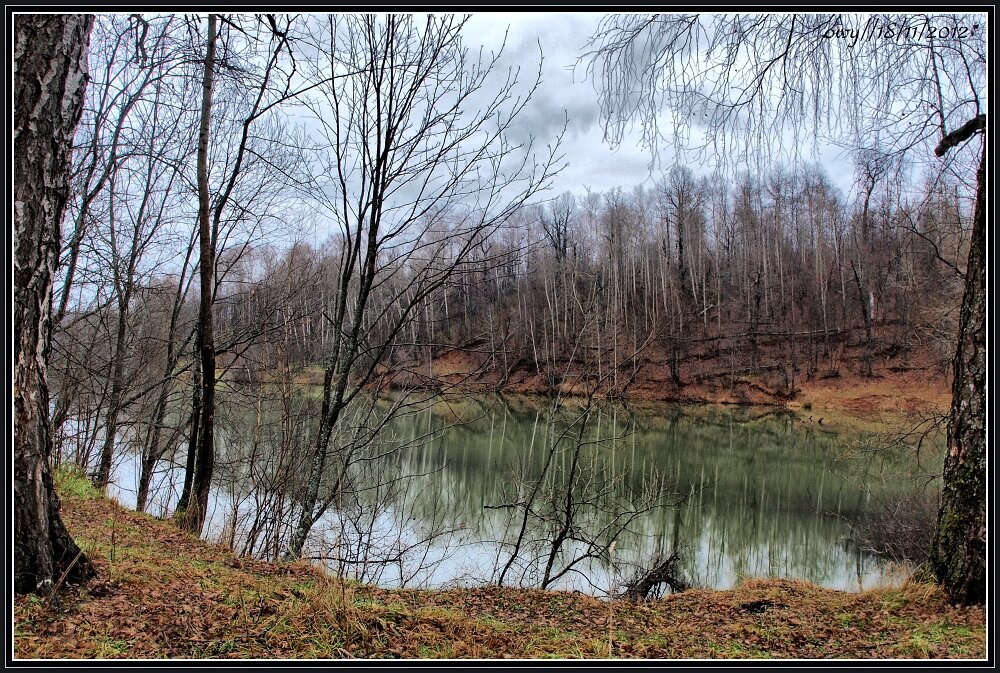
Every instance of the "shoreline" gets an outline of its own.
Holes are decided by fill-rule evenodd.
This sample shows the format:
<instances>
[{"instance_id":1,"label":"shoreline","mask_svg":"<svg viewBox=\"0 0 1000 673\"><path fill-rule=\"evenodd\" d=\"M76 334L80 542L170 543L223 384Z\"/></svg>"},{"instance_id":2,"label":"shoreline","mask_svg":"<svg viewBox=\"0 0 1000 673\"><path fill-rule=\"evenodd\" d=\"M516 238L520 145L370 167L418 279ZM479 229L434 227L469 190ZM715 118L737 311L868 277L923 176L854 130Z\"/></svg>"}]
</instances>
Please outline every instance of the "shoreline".
<instances>
[{"instance_id":1,"label":"shoreline","mask_svg":"<svg viewBox=\"0 0 1000 673\"><path fill-rule=\"evenodd\" d=\"M339 580L304 562L275 563L237 556L221 545L208 543L163 521L125 509L79 484L62 492L66 525L90 556L99 574L87 584L64 586L54 602L27 595L13 599L15 660L116 658L385 659L746 659L915 658L974 659L986 656L985 607L952 608L939 587L911 581L898 588L878 588L856 593L827 589L797 580L750 579L729 590L695 589L639 603L621 599L611 601L560 591L483 586L448 590L388 589Z\"/></svg>"},{"instance_id":2,"label":"shoreline","mask_svg":"<svg viewBox=\"0 0 1000 673\"><path fill-rule=\"evenodd\" d=\"M889 412L927 414L947 414L951 401L950 377L936 374L929 367L918 369L887 368L875 371L871 378L852 373L796 381L793 395L782 392L770 377L744 375L731 382L703 381L676 386L656 377L638 377L622 392L600 391L595 394L596 398L623 402L630 405L652 402L691 405L768 406L798 411L827 411L859 414ZM492 372L460 368L446 360L436 361L434 374L417 374L411 369L388 375L389 388L395 390L452 390L464 394L513 394L547 399L557 394L572 398L586 397L590 391L578 383L562 382L550 387L538 373L518 372L501 385ZM576 382L585 377L576 375Z\"/></svg>"}]
</instances>

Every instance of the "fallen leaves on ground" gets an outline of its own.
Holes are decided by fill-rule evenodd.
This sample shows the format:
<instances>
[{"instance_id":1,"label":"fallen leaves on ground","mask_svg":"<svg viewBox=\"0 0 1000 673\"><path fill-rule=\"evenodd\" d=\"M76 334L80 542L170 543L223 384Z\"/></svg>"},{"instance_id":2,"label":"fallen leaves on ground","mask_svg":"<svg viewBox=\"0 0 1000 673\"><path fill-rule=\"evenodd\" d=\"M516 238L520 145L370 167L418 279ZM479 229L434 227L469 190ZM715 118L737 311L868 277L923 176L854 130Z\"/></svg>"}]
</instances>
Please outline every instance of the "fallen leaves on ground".
<instances>
[{"instance_id":1,"label":"fallen leaves on ground","mask_svg":"<svg viewBox=\"0 0 1000 673\"><path fill-rule=\"evenodd\" d=\"M306 563L273 563L237 557L223 547L210 545L164 521L126 510L103 498L68 498L63 499L63 520L96 564L98 576L83 586L66 586L55 601L20 595L14 602L15 631L14 652L16 659L97 658L296 658L319 659L380 658L478 658L483 659L598 658L680 659L685 658L984 658L986 654L985 610L950 606L939 588L922 584L858 593L839 592L796 581L754 580L728 591L693 590L648 603L609 602L573 593L492 587L440 591L383 589L332 579Z\"/></svg>"}]
</instances>

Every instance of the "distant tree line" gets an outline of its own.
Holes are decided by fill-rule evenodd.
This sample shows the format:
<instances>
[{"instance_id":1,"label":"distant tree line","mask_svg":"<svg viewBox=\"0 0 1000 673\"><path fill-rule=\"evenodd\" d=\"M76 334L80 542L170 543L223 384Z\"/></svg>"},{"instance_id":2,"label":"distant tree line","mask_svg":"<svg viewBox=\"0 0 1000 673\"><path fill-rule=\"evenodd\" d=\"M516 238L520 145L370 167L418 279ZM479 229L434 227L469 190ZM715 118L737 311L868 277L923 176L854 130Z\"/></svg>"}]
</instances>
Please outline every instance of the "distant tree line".
<instances>
[{"instance_id":1,"label":"distant tree line","mask_svg":"<svg viewBox=\"0 0 1000 673\"><path fill-rule=\"evenodd\" d=\"M137 508L149 507L154 470L163 460L186 466L180 511L188 528L201 531L212 473L216 385L252 384L286 405L263 493L292 492L279 508L286 555L301 555L312 524L352 492L351 473L381 449L378 438L396 408L365 407L363 392L435 386L434 361L456 347L474 355L474 370L498 390L521 371L540 376L547 390L620 398L655 365L666 369L663 385L676 390L708 379L732 386L741 377L764 375L789 397L803 379L850 373L875 376L886 367L929 367L939 376L953 355L973 212L972 189L949 168L913 175L889 154L857 153L853 194L839 193L821 166L803 166L729 178L677 164L650 186L577 191L546 200L546 190L560 167L559 138L517 145L506 134L539 86L539 79L500 70L498 56L473 56L462 46L460 18L330 17L307 21L271 16L214 16L207 23L175 17L97 16L90 37L90 74L77 131L58 261L53 270L51 353L48 358L53 459L78 463L104 489L110 482L115 455L127 448L141 456ZM311 378L321 388L319 408L306 411L287 388Z\"/></svg>"},{"instance_id":2,"label":"distant tree line","mask_svg":"<svg viewBox=\"0 0 1000 673\"><path fill-rule=\"evenodd\" d=\"M971 216L968 189L949 173L909 175L887 156L859 155L854 194L842 194L818 165L726 179L675 165L650 187L562 194L551 201L512 201L483 226L483 211L440 199L409 219L393 244L375 250L361 276L344 276L367 232L338 229L307 209L324 187L309 176L305 142L278 105L255 117L263 105L236 92L237 81L219 77L211 154L228 173L213 172L216 207L227 192L232 212L215 209L213 319L217 377L231 381L281 380L323 363L345 334L345 320L359 331L344 384L367 380L390 369L433 372L421 365L448 349L460 346L478 354L499 388L518 368L540 373L554 391L565 375L601 383L600 395L625 397L646 361L666 363L670 386L678 389L700 377L772 372L782 393L792 395L801 379L855 372L869 377L888 365L945 367L953 347ZM174 17L146 21L100 16L92 38L95 64L77 139L73 177L75 188L64 226L66 233L56 284L52 372L56 455L71 447L75 460L94 469L96 483L106 485L119 426L133 427L132 442L145 458L139 506L144 506L152 464L191 436L194 418L173 412L199 391L200 359L195 357L199 321L197 143L187 130L197 125L198 64ZM258 72L259 94L281 98L267 72ZM228 55L232 77L248 77ZM334 222L358 213L332 211ZM355 317L359 289L367 303Z\"/></svg>"}]
</instances>

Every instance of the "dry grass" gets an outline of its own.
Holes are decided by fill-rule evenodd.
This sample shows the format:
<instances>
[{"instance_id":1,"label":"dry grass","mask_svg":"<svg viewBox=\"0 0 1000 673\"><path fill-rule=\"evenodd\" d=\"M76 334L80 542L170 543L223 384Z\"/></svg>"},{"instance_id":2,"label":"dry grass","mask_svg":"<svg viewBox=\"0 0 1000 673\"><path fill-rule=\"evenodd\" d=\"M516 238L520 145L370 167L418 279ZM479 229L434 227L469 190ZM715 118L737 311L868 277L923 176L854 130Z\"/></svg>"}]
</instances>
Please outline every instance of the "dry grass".
<instances>
[{"instance_id":1,"label":"dry grass","mask_svg":"<svg viewBox=\"0 0 1000 673\"><path fill-rule=\"evenodd\" d=\"M443 591L387 590L334 580L303 563L274 564L240 558L153 518L125 510L63 478L64 516L70 529L96 563L99 576L85 586L68 586L54 605L28 595L15 598L15 658L272 658L339 659L362 658L475 658L479 659L612 658L980 658L986 655L985 611L981 608L950 607L937 587L919 584L855 594L822 589L804 582L752 580L731 591L696 590L648 603L608 602L570 593L489 587Z\"/></svg>"}]
</instances>

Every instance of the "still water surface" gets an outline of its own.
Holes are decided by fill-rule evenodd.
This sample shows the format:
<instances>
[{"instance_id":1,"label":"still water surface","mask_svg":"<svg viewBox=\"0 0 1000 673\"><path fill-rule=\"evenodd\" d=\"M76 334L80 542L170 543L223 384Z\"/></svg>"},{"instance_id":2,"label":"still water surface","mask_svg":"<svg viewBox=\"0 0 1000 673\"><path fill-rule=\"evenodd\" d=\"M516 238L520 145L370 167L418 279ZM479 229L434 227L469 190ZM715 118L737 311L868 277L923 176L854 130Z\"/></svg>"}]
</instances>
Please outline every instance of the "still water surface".
<instances>
[{"instance_id":1,"label":"still water surface","mask_svg":"<svg viewBox=\"0 0 1000 673\"><path fill-rule=\"evenodd\" d=\"M856 432L835 432L809 416L765 409L663 406L636 411L614 405L591 411L584 426L572 404L554 414L543 402L494 398L469 398L450 405L437 404L391 422L392 441L399 449L377 460L378 467L363 472L393 483L340 510L333 506L317 525L309 545L312 556L342 560L329 563L340 573L387 585L444 586L496 581L522 531L519 552L504 578L507 584L539 585L565 503L575 508L570 535L555 558L555 571L601 546L618 523L629 521L610 558L605 550L577 564L551 586L601 595L617 588L656 553L684 548L684 577L700 587L729 588L742 578L771 577L802 579L831 588L857 590L892 581L893 568L850 543L850 523L900 494L900 478L915 467L900 453L880 453L875 461L864 449L870 438ZM223 423L219 484L214 488L206 538L237 538L257 501L226 475L226 454L238 455L237 432L226 432ZM156 514L172 511L183 475L176 464L161 464L151 511ZM113 494L126 505L136 503L137 459L127 456L117 467ZM528 517L523 506L539 481ZM643 511L654 495L661 506Z\"/></svg>"}]
</instances>

